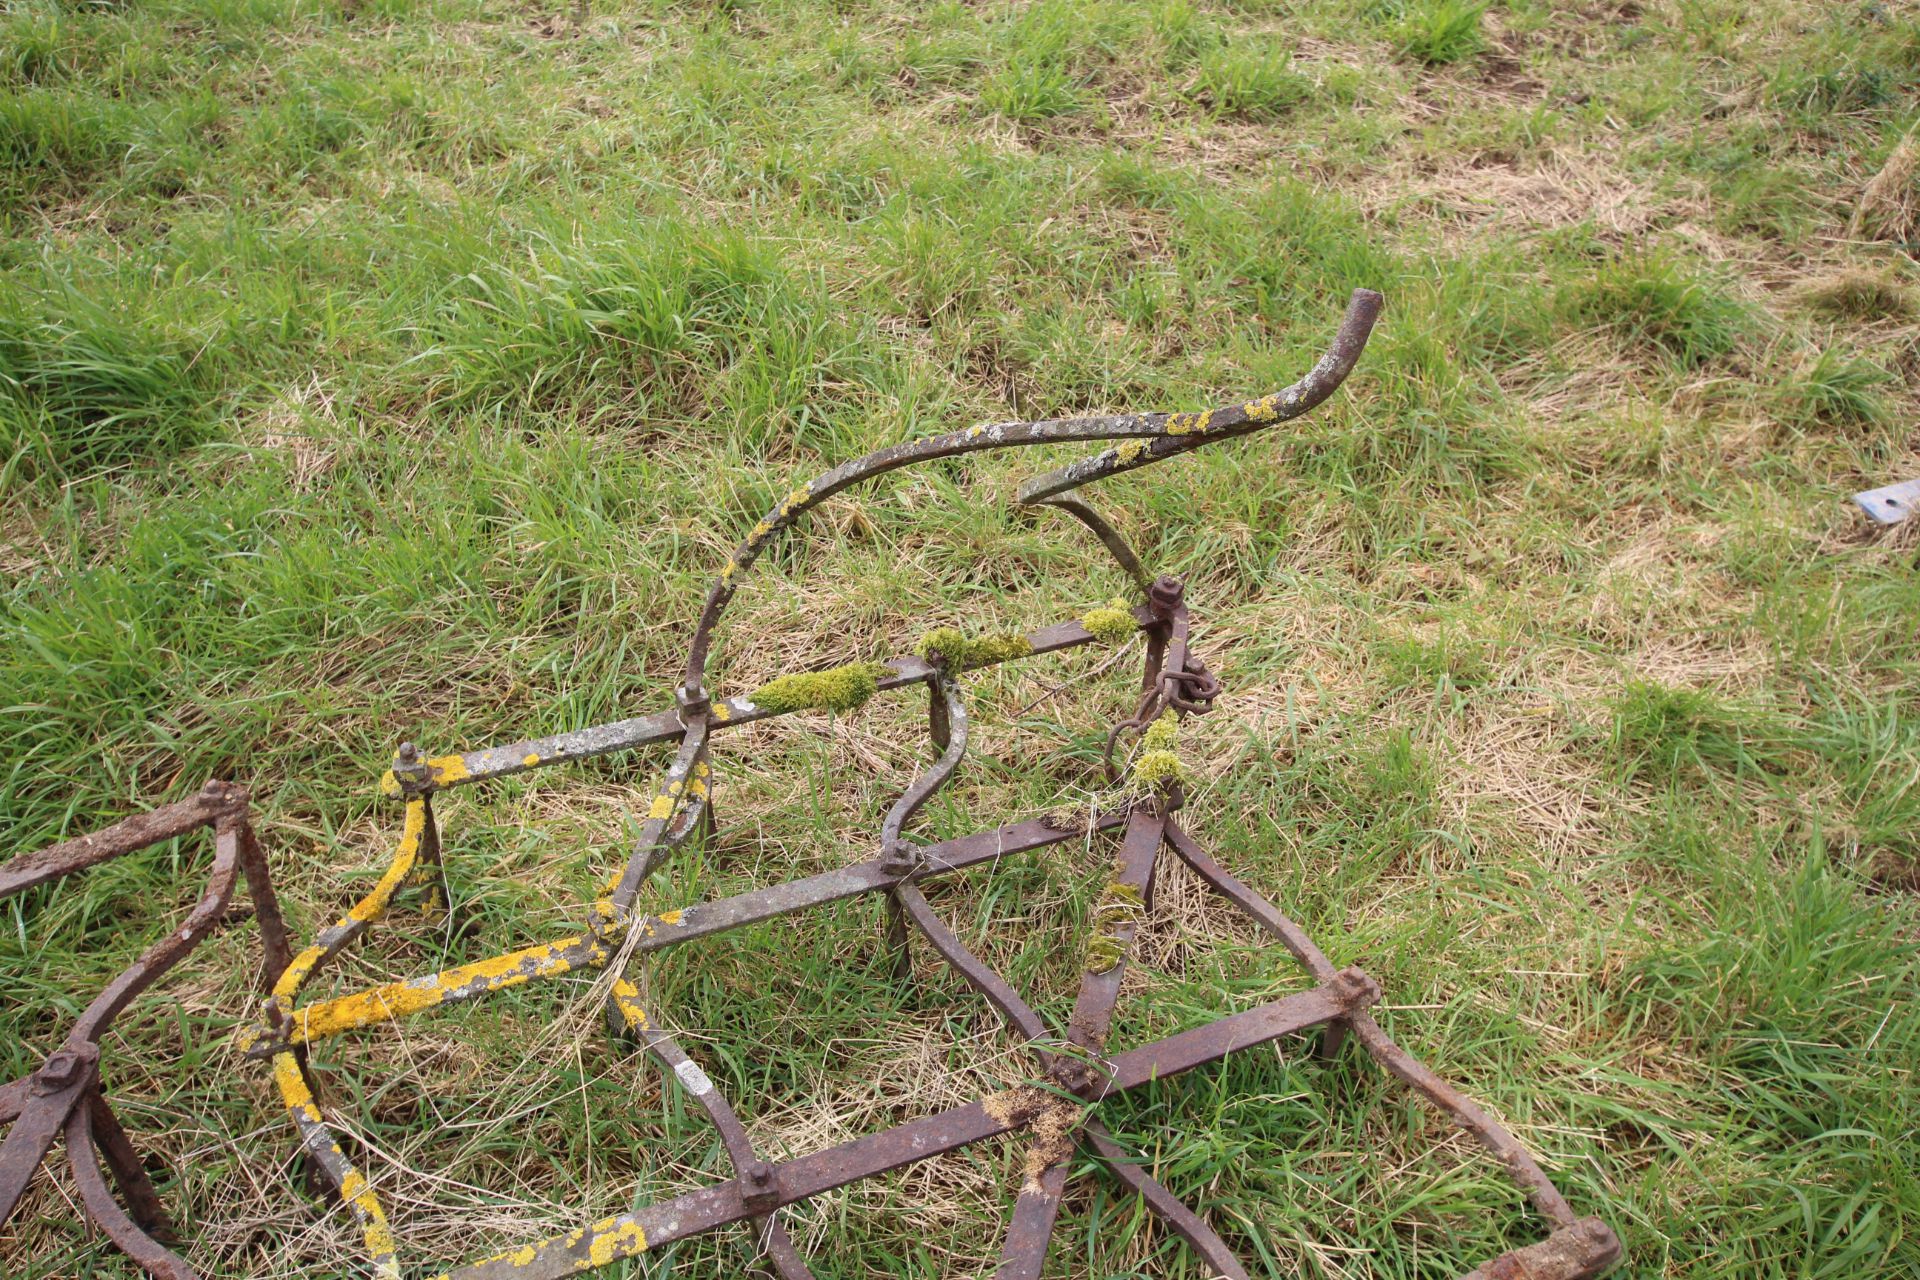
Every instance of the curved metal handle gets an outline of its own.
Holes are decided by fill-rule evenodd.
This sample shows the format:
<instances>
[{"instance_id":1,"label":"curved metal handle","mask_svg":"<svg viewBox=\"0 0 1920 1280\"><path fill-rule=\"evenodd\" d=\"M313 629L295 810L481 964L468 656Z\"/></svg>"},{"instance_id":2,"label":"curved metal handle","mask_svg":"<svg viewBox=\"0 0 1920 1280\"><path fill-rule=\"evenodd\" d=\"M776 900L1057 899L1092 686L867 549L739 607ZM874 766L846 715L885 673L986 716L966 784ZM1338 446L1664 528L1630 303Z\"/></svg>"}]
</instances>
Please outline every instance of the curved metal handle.
<instances>
[{"instance_id":1,"label":"curved metal handle","mask_svg":"<svg viewBox=\"0 0 1920 1280\"><path fill-rule=\"evenodd\" d=\"M1325 354L1301 380L1280 391L1242 404L1196 413L1128 414L983 425L888 447L843 464L794 489L755 525L713 584L690 646L681 692L682 701L697 703L705 697L704 677L713 631L743 576L772 539L819 503L861 480L916 463L975 451L1083 440L1122 440L1120 446L1030 481L1018 493L1021 503L1041 502L1096 479L1148 465L1216 440L1243 435L1305 414L1323 402L1346 378L1364 349L1385 300L1377 291L1360 289L1352 293L1340 329Z\"/></svg>"}]
</instances>

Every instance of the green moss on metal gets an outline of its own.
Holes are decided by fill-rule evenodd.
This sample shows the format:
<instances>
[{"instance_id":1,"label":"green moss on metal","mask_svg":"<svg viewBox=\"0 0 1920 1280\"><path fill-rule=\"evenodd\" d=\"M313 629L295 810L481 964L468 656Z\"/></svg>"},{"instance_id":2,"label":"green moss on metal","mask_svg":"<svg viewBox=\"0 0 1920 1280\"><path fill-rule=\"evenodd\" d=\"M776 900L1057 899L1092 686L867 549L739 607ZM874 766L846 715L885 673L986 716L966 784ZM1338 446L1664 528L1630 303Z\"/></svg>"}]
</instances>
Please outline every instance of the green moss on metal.
<instances>
[{"instance_id":1,"label":"green moss on metal","mask_svg":"<svg viewBox=\"0 0 1920 1280\"><path fill-rule=\"evenodd\" d=\"M1131 883L1115 880L1107 884L1093 914L1093 922L1096 932L1086 946L1085 966L1088 973L1101 973L1110 970L1125 957L1125 945L1116 934L1124 926L1138 923L1145 915L1145 906L1141 890Z\"/></svg>"},{"instance_id":2,"label":"green moss on metal","mask_svg":"<svg viewBox=\"0 0 1920 1280\"><path fill-rule=\"evenodd\" d=\"M818 672L791 674L777 678L751 694L749 700L761 710L776 714L804 709L819 709L842 713L858 708L875 695L878 680L891 673L891 669L881 664L859 662Z\"/></svg>"},{"instance_id":3,"label":"green moss on metal","mask_svg":"<svg viewBox=\"0 0 1920 1280\"><path fill-rule=\"evenodd\" d=\"M1140 916L1144 911L1144 900L1141 890L1133 884L1114 880L1107 885L1095 914L1096 923L1104 927L1111 926Z\"/></svg>"},{"instance_id":4,"label":"green moss on metal","mask_svg":"<svg viewBox=\"0 0 1920 1280\"><path fill-rule=\"evenodd\" d=\"M1170 708L1146 728L1141 739L1141 753L1134 761L1131 772L1131 780L1137 788L1152 789L1186 780L1187 772L1176 751L1178 736L1178 718Z\"/></svg>"},{"instance_id":5,"label":"green moss on metal","mask_svg":"<svg viewBox=\"0 0 1920 1280\"><path fill-rule=\"evenodd\" d=\"M1081 620L1083 627L1103 643L1117 645L1125 642L1137 631L1137 624L1124 598L1116 597L1104 605L1095 607L1087 612Z\"/></svg>"},{"instance_id":6,"label":"green moss on metal","mask_svg":"<svg viewBox=\"0 0 1920 1280\"><path fill-rule=\"evenodd\" d=\"M915 652L925 659L942 662L950 672L967 671L1026 656L1032 652L1032 645L1023 634L1007 633L970 637L954 627L937 627L925 633L916 644Z\"/></svg>"},{"instance_id":7,"label":"green moss on metal","mask_svg":"<svg viewBox=\"0 0 1920 1280\"><path fill-rule=\"evenodd\" d=\"M1094 937L1086 947L1085 966L1088 973L1104 973L1114 968L1124 956L1124 947L1117 940L1102 934Z\"/></svg>"}]
</instances>

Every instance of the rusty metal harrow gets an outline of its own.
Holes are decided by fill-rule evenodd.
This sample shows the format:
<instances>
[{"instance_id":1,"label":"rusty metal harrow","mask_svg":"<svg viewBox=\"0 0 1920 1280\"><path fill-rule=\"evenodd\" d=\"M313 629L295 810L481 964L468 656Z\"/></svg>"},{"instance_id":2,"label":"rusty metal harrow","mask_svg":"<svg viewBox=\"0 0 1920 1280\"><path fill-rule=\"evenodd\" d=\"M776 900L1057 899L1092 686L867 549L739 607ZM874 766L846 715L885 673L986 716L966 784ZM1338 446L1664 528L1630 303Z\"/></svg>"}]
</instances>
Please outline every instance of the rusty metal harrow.
<instances>
[{"instance_id":1,"label":"rusty metal harrow","mask_svg":"<svg viewBox=\"0 0 1920 1280\"><path fill-rule=\"evenodd\" d=\"M1188 647L1189 617L1180 581L1150 577L1118 531L1071 493L1081 485L1308 413L1342 383L1363 350L1382 303L1378 293L1355 291L1334 344L1302 381L1269 397L1208 413L1135 415L996 424L895 446L848 463L789 493L747 536L710 590L672 710L572 733L463 754L427 757L404 744L383 786L405 806L397 853L375 888L280 971L259 1022L244 1033L248 1055L266 1060L308 1158L357 1219L375 1275L402 1277L399 1248L375 1191L345 1152L315 1101L305 1064L307 1046L365 1027L547 978L596 969L612 978L607 1012L614 1031L641 1043L714 1123L735 1172L729 1180L456 1268L440 1280L540 1280L587 1271L735 1223L752 1223L770 1269L786 1280L812 1275L779 1219L785 1205L1001 1134L1024 1134L1027 1153L995 1277L1022 1280L1041 1275L1073 1154L1082 1149L1192 1247L1216 1276L1247 1277L1221 1236L1117 1146L1096 1117L1101 1100L1300 1031L1320 1028L1319 1053L1333 1055L1347 1038L1480 1140L1498 1158L1550 1229L1545 1239L1495 1258L1471 1274L1486 1280L1578 1280L1608 1271L1621 1255L1616 1237L1598 1218L1579 1218L1532 1157L1506 1129L1393 1042L1369 1013L1381 989L1359 968L1337 969L1299 926L1217 863L1180 823L1181 770L1168 741L1180 718L1210 711L1221 685ZM1031 1082L800 1158L771 1162L759 1155L726 1097L643 1005L631 968L646 956L738 927L868 893L884 896L890 942L900 974L914 933L995 1009L1034 1055ZM825 499L868 477L925 460L989 449L1082 440L1118 440L1111 448L1024 484L1019 500L1061 508L1092 530L1142 592L1139 605L1108 608L1022 636L971 638L946 630L929 634L916 655L779 680L748 696L712 698L704 680L714 630L744 575L776 536ZM403 888L424 887L435 910L448 903L433 801L438 792L514 773L662 742L678 742L629 859L574 936L334 998L301 1003L302 990L320 969L392 909ZM641 888L677 847L712 821L711 741L727 729L811 705L850 709L875 694L920 685L929 689L929 735L940 757L889 810L874 858L812 877L650 915L634 907ZM969 734L959 679L970 669L1138 634L1146 638L1139 708L1108 736L1108 777L1119 747L1138 736L1130 786L1110 808L1011 824L930 845L908 841L905 826L962 762ZM1152 907L1156 863L1165 849L1275 937L1312 976L1314 988L1148 1044L1115 1051L1106 1042L1130 947ZM1088 940L1078 995L1061 1036L943 923L922 889L934 880L1017 853L1118 832L1118 852ZM135 1256L158 1275L187 1276L177 1259Z\"/></svg>"},{"instance_id":2,"label":"rusty metal harrow","mask_svg":"<svg viewBox=\"0 0 1920 1280\"><path fill-rule=\"evenodd\" d=\"M206 889L179 929L153 944L87 1006L53 1054L31 1075L0 1087L0 1121L10 1126L0 1150L0 1224L10 1217L56 1138L64 1134L67 1158L85 1210L118 1246L146 1270L161 1277L190 1277L186 1264L166 1247L172 1226L138 1154L101 1091L100 1040L127 1005L197 947L226 914L239 876L244 875L261 933L263 955L260 981L267 989L288 963L290 948L265 857L248 820L248 796L243 788L215 781L190 799L127 819L104 830L18 857L0 867L0 900L96 865L204 828L214 833L215 857ZM98 1165L103 1158L125 1198L125 1210L114 1198Z\"/></svg>"}]
</instances>

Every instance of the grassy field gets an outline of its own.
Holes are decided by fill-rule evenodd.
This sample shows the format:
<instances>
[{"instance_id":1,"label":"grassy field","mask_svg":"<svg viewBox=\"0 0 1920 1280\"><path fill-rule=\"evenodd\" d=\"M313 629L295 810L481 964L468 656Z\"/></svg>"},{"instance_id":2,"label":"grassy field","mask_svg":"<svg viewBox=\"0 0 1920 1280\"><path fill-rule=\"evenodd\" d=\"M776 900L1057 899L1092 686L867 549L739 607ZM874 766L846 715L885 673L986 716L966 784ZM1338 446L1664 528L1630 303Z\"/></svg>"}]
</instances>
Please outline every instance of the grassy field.
<instances>
[{"instance_id":1,"label":"grassy field","mask_svg":"<svg viewBox=\"0 0 1920 1280\"><path fill-rule=\"evenodd\" d=\"M518 4L494 0L8 0L0 17L0 826L11 854L229 778L250 784L293 923L308 937L378 876L399 826L373 782L403 737L439 753L665 707L705 585L744 530L796 480L887 442L987 420L1229 403L1293 380L1326 342L1351 287L1382 289L1387 316L1348 388L1312 419L1107 483L1095 497L1156 565L1188 576L1202 651L1228 690L1189 748L1200 774L1188 818L1238 872L1386 987L1386 1025L1539 1151L1576 1205L1620 1229L1634 1276L1749 1280L1920 1276L1920 590L1912 535L1869 532L1845 496L1920 471L1920 20L1913 5L1724 0L1202 2ZM706 1182L726 1167L713 1134L640 1055L606 1041L585 984L523 991L339 1042L319 1057L325 1096L418 1261L459 1261ZM1530 1237L1523 1204L1473 1146L1359 1060L1320 1066L1294 1044L1102 1108L1109 1125L1263 1275L1445 1278ZM647 989L768 1150L793 1155L976 1095L1026 1068L992 1014L922 951L916 991L889 982L877 905L860 901L663 958ZM1077 615L1123 585L1088 537L1011 502L1016 480L1076 454L1047 451L926 466L839 499L767 564L721 636L715 690L743 693L781 671L902 653L928 625L1027 626ZM239 920L120 1021L105 1076L208 1276L359 1276L349 1219L291 1184L292 1136L264 1071L235 1052L256 931ZM663 759L658 749L454 794L441 807L455 889L480 922L465 941L402 920L337 968L339 990L558 935L623 854ZM717 748L719 835L660 875L648 903L685 903L870 857L881 813L926 759L919 697L742 730ZM5 904L0 930L0 1078L31 1071L78 1007L192 900L208 851L188 843ZM943 838L1084 800L1131 680L1082 650L973 679L974 752L918 829ZM857 1185L789 1215L823 1278L989 1273L1020 1152L1009 1144ZM1175 875L1129 979L1115 1044L1157 1036L1303 985L1282 953ZM944 882L934 902L968 941L1060 1020L1109 851L1094 846ZM1090 1172L1066 1205L1050 1276L1200 1277L1184 1247ZM7 1276L134 1275L80 1224L65 1174L42 1178L0 1240ZM740 1233L666 1251L632 1276L741 1275L754 1252Z\"/></svg>"}]
</instances>

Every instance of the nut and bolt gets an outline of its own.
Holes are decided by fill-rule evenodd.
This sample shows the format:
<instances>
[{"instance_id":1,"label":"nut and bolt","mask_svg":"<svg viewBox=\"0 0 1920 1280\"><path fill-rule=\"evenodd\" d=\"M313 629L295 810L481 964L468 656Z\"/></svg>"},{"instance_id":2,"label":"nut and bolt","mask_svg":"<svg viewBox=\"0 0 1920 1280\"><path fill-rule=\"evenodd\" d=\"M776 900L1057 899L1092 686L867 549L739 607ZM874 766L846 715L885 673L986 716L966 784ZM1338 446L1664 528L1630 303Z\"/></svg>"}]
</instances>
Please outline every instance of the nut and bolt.
<instances>
[{"instance_id":1,"label":"nut and bolt","mask_svg":"<svg viewBox=\"0 0 1920 1280\"><path fill-rule=\"evenodd\" d=\"M1170 619L1174 610L1182 603L1184 596L1184 582L1173 575L1161 575L1154 580L1148 591L1148 603L1155 617L1163 621Z\"/></svg>"},{"instance_id":2,"label":"nut and bolt","mask_svg":"<svg viewBox=\"0 0 1920 1280\"><path fill-rule=\"evenodd\" d=\"M766 1212L778 1207L779 1193L777 1171L765 1161L756 1159L742 1169L742 1202L744 1207L753 1212Z\"/></svg>"},{"instance_id":3,"label":"nut and bolt","mask_svg":"<svg viewBox=\"0 0 1920 1280\"><path fill-rule=\"evenodd\" d=\"M98 1055L97 1048L89 1044L76 1049L63 1049L49 1056L34 1077L33 1092L40 1097L65 1090L89 1076Z\"/></svg>"}]
</instances>

